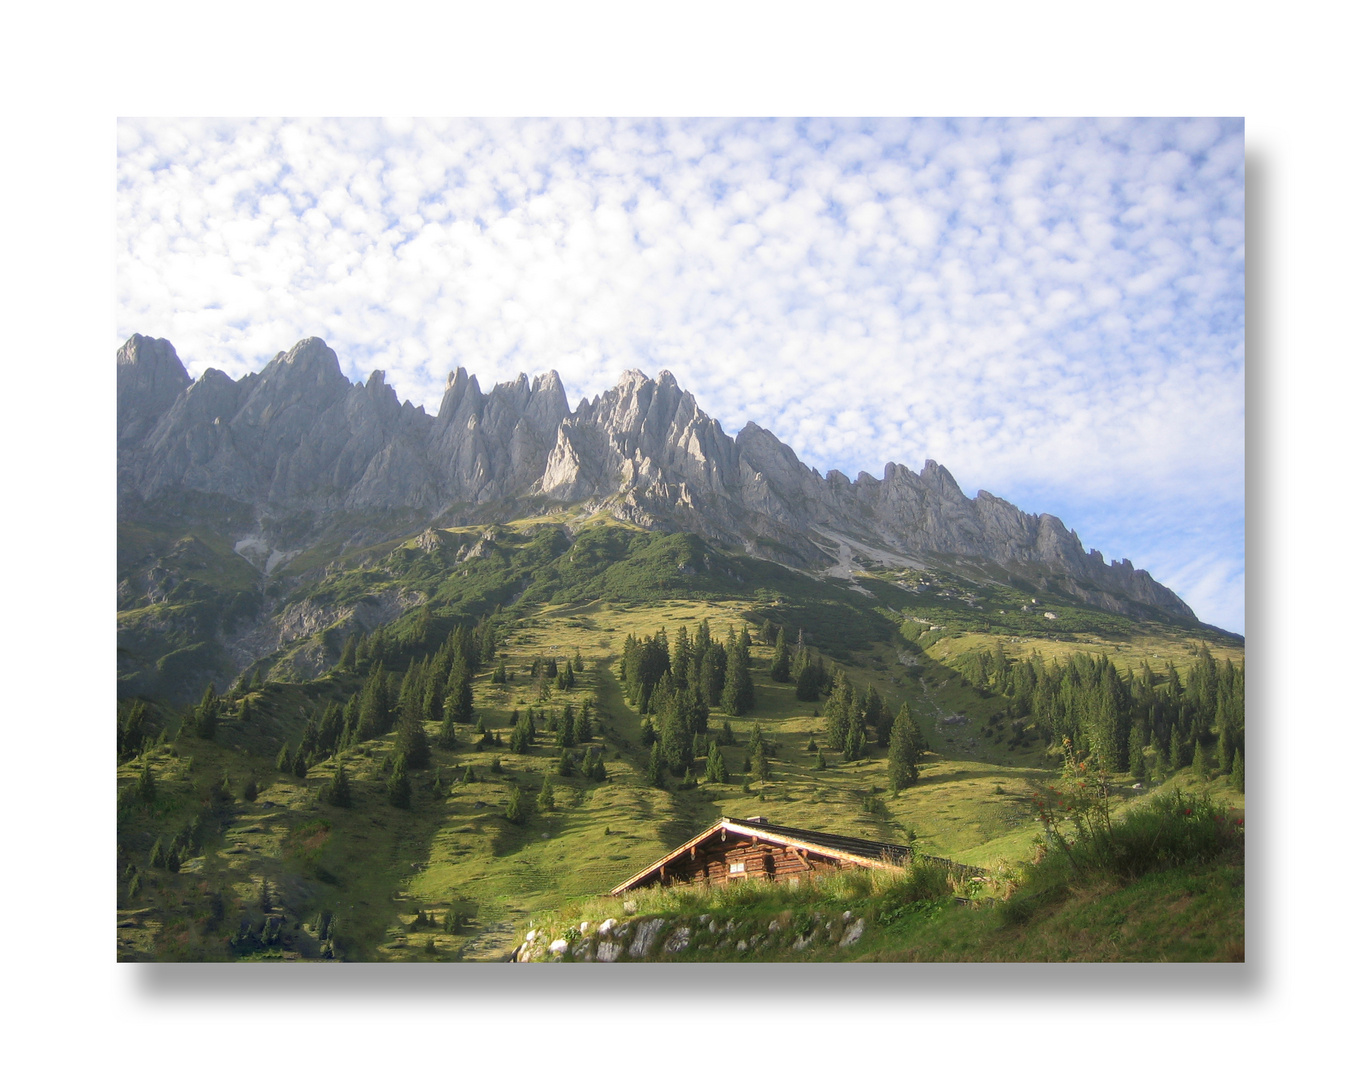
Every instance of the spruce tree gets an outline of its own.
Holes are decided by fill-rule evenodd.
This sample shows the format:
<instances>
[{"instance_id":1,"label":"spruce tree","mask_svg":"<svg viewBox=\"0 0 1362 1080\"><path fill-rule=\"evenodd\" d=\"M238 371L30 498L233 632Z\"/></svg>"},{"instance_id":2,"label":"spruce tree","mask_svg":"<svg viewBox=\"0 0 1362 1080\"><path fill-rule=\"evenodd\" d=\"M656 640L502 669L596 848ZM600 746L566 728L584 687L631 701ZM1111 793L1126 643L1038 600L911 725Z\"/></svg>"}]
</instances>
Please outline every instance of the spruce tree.
<instances>
[{"instance_id":1,"label":"spruce tree","mask_svg":"<svg viewBox=\"0 0 1362 1080\"><path fill-rule=\"evenodd\" d=\"M334 807L349 808L352 804L352 794L348 774L343 764L338 765L334 775L326 790L326 802Z\"/></svg>"},{"instance_id":2,"label":"spruce tree","mask_svg":"<svg viewBox=\"0 0 1362 1080\"><path fill-rule=\"evenodd\" d=\"M195 730L197 737L210 741L214 738L220 712L220 703L215 691L215 686L211 681L206 689L199 705L195 711Z\"/></svg>"},{"instance_id":3,"label":"spruce tree","mask_svg":"<svg viewBox=\"0 0 1362 1080\"><path fill-rule=\"evenodd\" d=\"M143 802L149 804L155 801L156 795L156 783L149 762L144 762L136 787L136 794Z\"/></svg>"},{"instance_id":4,"label":"spruce tree","mask_svg":"<svg viewBox=\"0 0 1362 1080\"><path fill-rule=\"evenodd\" d=\"M536 804L539 813L546 813L556 810L556 805L554 794L554 789L550 777L546 774L540 791L537 797Z\"/></svg>"},{"instance_id":5,"label":"spruce tree","mask_svg":"<svg viewBox=\"0 0 1362 1080\"><path fill-rule=\"evenodd\" d=\"M819 677L817 668L811 663L807 663L799 672L796 679L795 695L797 700L808 702L813 702L819 700Z\"/></svg>"},{"instance_id":6,"label":"spruce tree","mask_svg":"<svg viewBox=\"0 0 1362 1080\"><path fill-rule=\"evenodd\" d=\"M757 781L766 781L770 779L770 770L763 740L758 742L752 756L751 773Z\"/></svg>"},{"instance_id":7,"label":"spruce tree","mask_svg":"<svg viewBox=\"0 0 1362 1080\"><path fill-rule=\"evenodd\" d=\"M280 772L291 772L292 757L286 742L281 747L275 763L276 770Z\"/></svg>"},{"instance_id":8,"label":"spruce tree","mask_svg":"<svg viewBox=\"0 0 1362 1080\"><path fill-rule=\"evenodd\" d=\"M424 726L418 715L405 717L397 738L397 748L411 769L425 768L430 762L430 747Z\"/></svg>"},{"instance_id":9,"label":"spruce tree","mask_svg":"<svg viewBox=\"0 0 1362 1080\"><path fill-rule=\"evenodd\" d=\"M1207 755L1201 741L1196 741L1192 759L1192 768L1199 779L1206 780L1210 779L1210 768Z\"/></svg>"},{"instance_id":10,"label":"spruce tree","mask_svg":"<svg viewBox=\"0 0 1362 1080\"><path fill-rule=\"evenodd\" d=\"M571 776L573 772L574 763L572 755L568 749L564 747L561 752L557 764L557 772L559 776L566 777Z\"/></svg>"},{"instance_id":11,"label":"spruce tree","mask_svg":"<svg viewBox=\"0 0 1362 1080\"><path fill-rule=\"evenodd\" d=\"M770 672L773 680L780 683L786 683L790 681L791 675L791 658L785 635L785 629L781 627L776 638L775 653Z\"/></svg>"},{"instance_id":12,"label":"spruce tree","mask_svg":"<svg viewBox=\"0 0 1362 1080\"><path fill-rule=\"evenodd\" d=\"M753 706L755 699L755 691L749 668L749 652L739 638L728 658L721 701L722 710L734 716L745 715Z\"/></svg>"},{"instance_id":13,"label":"spruce tree","mask_svg":"<svg viewBox=\"0 0 1362 1080\"><path fill-rule=\"evenodd\" d=\"M896 717L891 730L888 752L889 784L892 792L896 794L916 782L919 776L919 764L922 758L923 746L920 730L905 702Z\"/></svg>"},{"instance_id":14,"label":"spruce tree","mask_svg":"<svg viewBox=\"0 0 1362 1080\"><path fill-rule=\"evenodd\" d=\"M705 777L707 783L728 783L728 775L721 748L716 741L711 741L708 747Z\"/></svg>"},{"instance_id":15,"label":"spruce tree","mask_svg":"<svg viewBox=\"0 0 1362 1080\"><path fill-rule=\"evenodd\" d=\"M665 785L663 778L664 763L662 753L662 748L660 742L653 742L646 774L646 779L651 786L664 789Z\"/></svg>"},{"instance_id":16,"label":"spruce tree","mask_svg":"<svg viewBox=\"0 0 1362 1080\"><path fill-rule=\"evenodd\" d=\"M1244 760L1242 752L1236 750L1231 768L1230 779L1232 786L1242 794L1245 790L1245 771Z\"/></svg>"},{"instance_id":17,"label":"spruce tree","mask_svg":"<svg viewBox=\"0 0 1362 1080\"><path fill-rule=\"evenodd\" d=\"M403 809L409 809L411 802L411 787L403 759L399 755L387 785L387 795L388 801L392 806Z\"/></svg>"},{"instance_id":18,"label":"spruce tree","mask_svg":"<svg viewBox=\"0 0 1362 1080\"><path fill-rule=\"evenodd\" d=\"M516 785L512 790L504 815L507 820L515 825L523 823L525 814L521 789Z\"/></svg>"}]
</instances>

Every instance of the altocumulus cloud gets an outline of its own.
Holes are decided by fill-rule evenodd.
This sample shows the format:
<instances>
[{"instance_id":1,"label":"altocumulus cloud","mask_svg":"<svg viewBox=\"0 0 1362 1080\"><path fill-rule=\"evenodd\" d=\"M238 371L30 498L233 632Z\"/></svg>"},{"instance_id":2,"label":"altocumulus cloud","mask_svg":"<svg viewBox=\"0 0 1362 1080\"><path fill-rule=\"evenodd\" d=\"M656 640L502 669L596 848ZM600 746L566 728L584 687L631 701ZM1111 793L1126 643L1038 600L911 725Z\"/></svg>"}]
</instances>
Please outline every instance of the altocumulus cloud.
<instances>
[{"instance_id":1,"label":"altocumulus cloud","mask_svg":"<svg viewBox=\"0 0 1362 1080\"><path fill-rule=\"evenodd\" d=\"M171 338L195 375L211 365L239 377L305 335L324 336L355 379L381 367L401 395L434 410L448 369L461 364L489 383L556 367L574 398L603 391L626 368L669 369L730 432L751 419L780 435L813 467L877 473L887 459L918 467L929 456L950 467L968 493L982 486L1032 511L1053 511L1111 557L1128 557L1180 592L1208 622L1243 629L1244 132L1240 120L1024 121L122 121L118 130L118 341L136 331Z\"/></svg>"}]
</instances>

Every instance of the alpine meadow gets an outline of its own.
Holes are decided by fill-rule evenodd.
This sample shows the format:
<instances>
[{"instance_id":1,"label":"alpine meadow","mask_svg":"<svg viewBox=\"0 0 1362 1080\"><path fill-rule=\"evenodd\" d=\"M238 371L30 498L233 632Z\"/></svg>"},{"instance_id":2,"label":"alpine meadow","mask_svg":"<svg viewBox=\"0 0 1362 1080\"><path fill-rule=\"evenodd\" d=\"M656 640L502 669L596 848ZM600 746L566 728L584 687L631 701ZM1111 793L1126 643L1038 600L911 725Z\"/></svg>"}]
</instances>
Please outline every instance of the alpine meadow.
<instances>
[{"instance_id":1,"label":"alpine meadow","mask_svg":"<svg viewBox=\"0 0 1362 1080\"><path fill-rule=\"evenodd\" d=\"M764 122L459 125L399 132L341 121L311 124L120 124L120 331L117 349L117 956L124 961L842 962L847 961L1243 961L1245 957L1245 639L1194 612L1242 630L1242 123L1182 121L1097 124ZM1053 490L1060 510L1159 560L1154 572L1092 549L1042 501ZM1005 494L963 493L951 453Z\"/></svg>"}]
</instances>

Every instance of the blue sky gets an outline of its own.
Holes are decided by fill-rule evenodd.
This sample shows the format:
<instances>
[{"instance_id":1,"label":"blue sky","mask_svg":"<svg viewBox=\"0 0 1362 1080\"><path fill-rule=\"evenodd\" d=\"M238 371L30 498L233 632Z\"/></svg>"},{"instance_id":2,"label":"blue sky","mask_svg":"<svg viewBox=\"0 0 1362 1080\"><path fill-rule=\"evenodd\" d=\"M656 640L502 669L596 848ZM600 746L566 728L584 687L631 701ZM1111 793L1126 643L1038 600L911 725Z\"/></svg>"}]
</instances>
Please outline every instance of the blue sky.
<instances>
[{"instance_id":1,"label":"blue sky","mask_svg":"<svg viewBox=\"0 0 1362 1080\"><path fill-rule=\"evenodd\" d=\"M117 344L135 331L170 338L194 375L211 365L239 377L308 334L326 338L353 379L381 367L401 396L435 411L447 372L460 364L490 383L555 367L574 401L606 390L626 368L669 369L732 434L750 419L775 432L815 468L878 474L890 459L919 470L929 456L950 468L968 495L984 488L1032 512L1053 512L1110 559L1128 558L1179 592L1204 620L1241 632L1244 618L1244 129L1238 119L1069 121L120 121L118 125Z\"/></svg>"}]
</instances>

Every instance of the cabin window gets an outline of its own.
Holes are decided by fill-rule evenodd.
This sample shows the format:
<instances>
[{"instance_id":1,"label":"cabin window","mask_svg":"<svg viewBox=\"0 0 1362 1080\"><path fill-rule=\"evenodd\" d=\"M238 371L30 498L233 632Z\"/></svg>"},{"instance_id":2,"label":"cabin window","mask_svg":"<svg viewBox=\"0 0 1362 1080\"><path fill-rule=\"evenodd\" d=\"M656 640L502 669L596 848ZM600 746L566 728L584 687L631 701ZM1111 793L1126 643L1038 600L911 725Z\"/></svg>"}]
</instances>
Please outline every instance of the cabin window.
<instances>
[{"instance_id":1,"label":"cabin window","mask_svg":"<svg viewBox=\"0 0 1362 1080\"><path fill-rule=\"evenodd\" d=\"M733 862L728 864L728 870L729 874L742 874L746 872L746 866L745 862Z\"/></svg>"}]
</instances>

